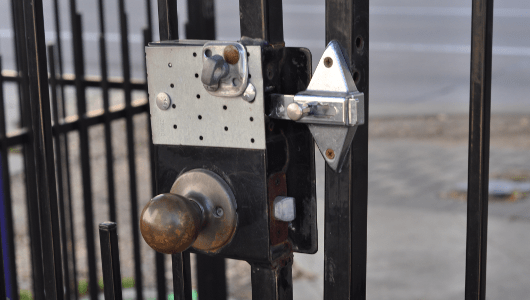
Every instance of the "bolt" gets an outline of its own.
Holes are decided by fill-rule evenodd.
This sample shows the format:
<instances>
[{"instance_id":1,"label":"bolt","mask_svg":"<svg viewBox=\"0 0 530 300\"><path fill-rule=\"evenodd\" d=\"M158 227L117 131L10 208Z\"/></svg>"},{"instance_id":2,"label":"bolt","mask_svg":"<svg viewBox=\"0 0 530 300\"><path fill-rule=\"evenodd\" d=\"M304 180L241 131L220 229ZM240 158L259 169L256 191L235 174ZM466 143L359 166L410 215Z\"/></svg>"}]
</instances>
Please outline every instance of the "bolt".
<instances>
[{"instance_id":1,"label":"bolt","mask_svg":"<svg viewBox=\"0 0 530 300\"><path fill-rule=\"evenodd\" d=\"M162 92L158 94L156 98L156 103L159 109L164 110L168 110L171 105L171 100L168 94L163 92Z\"/></svg>"},{"instance_id":2,"label":"bolt","mask_svg":"<svg viewBox=\"0 0 530 300\"><path fill-rule=\"evenodd\" d=\"M333 65L333 61L331 57L326 57L324 60L324 65L328 68L329 68Z\"/></svg>"},{"instance_id":3,"label":"bolt","mask_svg":"<svg viewBox=\"0 0 530 300\"><path fill-rule=\"evenodd\" d=\"M223 56L225 61L230 64L233 65L238 63L239 59L239 52L236 47L232 45L227 45L229 46L226 46L223 52Z\"/></svg>"},{"instance_id":4,"label":"bolt","mask_svg":"<svg viewBox=\"0 0 530 300\"><path fill-rule=\"evenodd\" d=\"M335 154L333 150L330 148L331 149L327 149L325 153L325 154L328 159L333 159L335 158Z\"/></svg>"},{"instance_id":5,"label":"bolt","mask_svg":"<svg viewBox=\"0 0 530 300\"><path fill-rule=\"evenodd\" d=\"M221 207L217 207L215 211L215 216L219 218L223 216L224 212L224 211Z\"/></svg>"}]
</instances>

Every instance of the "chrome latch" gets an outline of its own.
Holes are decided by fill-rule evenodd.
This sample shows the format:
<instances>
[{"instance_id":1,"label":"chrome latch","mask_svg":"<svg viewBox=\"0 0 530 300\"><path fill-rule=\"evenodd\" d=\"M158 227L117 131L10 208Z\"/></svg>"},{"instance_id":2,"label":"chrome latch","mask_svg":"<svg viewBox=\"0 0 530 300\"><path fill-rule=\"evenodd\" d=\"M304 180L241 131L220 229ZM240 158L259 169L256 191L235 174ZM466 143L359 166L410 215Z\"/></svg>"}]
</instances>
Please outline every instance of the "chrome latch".
<instances>
[{"instance_id":1,"label":"chrome latch","mask_svg":"<svg viewBox=\"0 0 530 300\"><path fill-rule=\"evenodd\" d=\"M245 48L242 44L235 42L209 42L204 45L202 50L203 66L201 76L201 80L205 89L213 96L228 97L236 97L242 95L244 100L251 102L255 97L255 88L248 80L249 75L248 66L247 52Z\"/></svg>"},{"instance_id":2,"label":"chrome latch","mask_svg":"<svg viewBox=\"0 0 530 300\"><path fill-rule=\"evenodd\" d=\"M295 95L289 95L273 94L271 109L268 117L280 119L285 119L307 124L325 160L334 171L340 171L358 125L364 124L364 94L358 91L348 66L341 50L339 43L331 40L325 51L306 90Z\"/></svg>"}]
</instances>

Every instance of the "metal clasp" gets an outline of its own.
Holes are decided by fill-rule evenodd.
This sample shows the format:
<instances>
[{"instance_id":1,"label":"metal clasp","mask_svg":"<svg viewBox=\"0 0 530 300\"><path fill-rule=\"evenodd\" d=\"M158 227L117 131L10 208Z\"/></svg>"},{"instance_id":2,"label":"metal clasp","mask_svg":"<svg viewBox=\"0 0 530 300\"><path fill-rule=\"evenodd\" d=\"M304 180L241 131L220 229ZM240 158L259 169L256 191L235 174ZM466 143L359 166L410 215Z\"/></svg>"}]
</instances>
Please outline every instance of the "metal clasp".
<instances>
[{"instance_id":1,"label":"metal clasp","mask_svg":"<svg viewBox=\"0 0 530 300\"><path fill-rule=\"evenodd\" d=\"M201 76L201 80L205 89L212 95L223 97L235 97L243 95L244 100L251 102L255 97L255 89L248 81L248 62L246 49L242 44L235 42L220 42L216 41L206 43L203 47L202 51L203 65ZM254 97L248 95L253 89Z\"/></svg>"},{"instance_id":2,"label":"metal clasp","mask_svg":"<svg viewBox=\"0 0 530 300\"><path fill-rule=\"evenodd\" d=\"M287 95L275 94L271 95L272 104L269 113L270 118L285 119L307 124L325 160L333 170L340 172L341 168L358 125L364 124L364 94L358 91L340 47L338 41L331 41L325 51L306 90L295 95Z\"/></svg>"}]
</instances>

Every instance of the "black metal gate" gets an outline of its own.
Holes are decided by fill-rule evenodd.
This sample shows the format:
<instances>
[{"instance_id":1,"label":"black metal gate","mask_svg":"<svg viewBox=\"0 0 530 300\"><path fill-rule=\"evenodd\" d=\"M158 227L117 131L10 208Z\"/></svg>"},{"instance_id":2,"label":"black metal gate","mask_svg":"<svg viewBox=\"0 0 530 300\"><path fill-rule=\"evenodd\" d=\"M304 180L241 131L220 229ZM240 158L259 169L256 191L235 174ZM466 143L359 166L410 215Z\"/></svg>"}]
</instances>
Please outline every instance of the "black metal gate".
<instances>
[{"instance_id":1,"label":"black metal gate","mask_svg":"<svg viewBox=\"0 0 530 300\"><path fill-rule=\"evenodd\" d=\"M70 133L78 134L78 154L81 172L84 230L88 269L88 293L93 300L98 297L97 256L94 218L93 187L90 128L100 125L104 126L104 149L109 221L116 222L119 214L115 170L112 123L124 119L128 179L128 197L133 243L135 284L137 299L143 298L142 265L148 263L142 260L138 225L137 152L139 147L135 141L135 115L148 115L148 104L144 98L133 102L133 92L147 93L145 78L133 81L131 74L129 35L128 25L130 18L125 9L125 0L118 1L122 75L120 79L109 78L105 6L111 4L102 0L98 1L100 77L86 77L82 22L74 0L69 1L74 76L66 74L61 33L60 0L53 1L56 44L46 47L42 0L11 0L16 61L16 71L2 71L0 78L0 146L5 222L1 233L7 242L2 247L7 273L4 284L0 284L0 297L19 298L15 258L13 202L8 156L18 150L23 156L26 207L31 250L32 290L34 299L78 299L78 284L74 229L76 216L72 213L73 189L71 166L72 154L69 145ZM368 108L369 0L326 0L326 43L335 39L345 48L356 85L365 96L365 125L359 127L341 174L326 167L326 191L324 299L366 299L367 192L368 178ZM469 172L466 283L466 299L485 299L490 100L493 0L474 0L473 5L469 155ZM241 36L283 46L282 0L240 0ZM99 227L106 299L121 299L121 281L115 223L102 223ZM226 283L224 259L197 255L198 289L202 299L226 299ZM288 270L281 274L264 272L252 280L255 299L287 299L292 288L291 275ZM214 16L203 13L213 6L213 0L191 1L187 2L190 22L186 29L186 38L215 39ZM189 252L173 255L173 285L175 299L192 299ZM176 0L158 0L160 40L179 40ZM21 126L7 133L8 126L3 86L16 86ZM165 299L167 295L164 255L157 253L155 258L158 299ZM144 45L153 40L151 1L145 1L146 26L142 33ZM87 89L99 89L103 108L96 112L87 110ZM284 293L273 295L265 282L279 283L277 276L282 276ZM112 107L110 95L115 89L123 92L124 104ZM149 143L147 153L151 174L155 174L153 145ZM149 176L152 196L156 191L155 176ZM70 99L75 99L76 114L66 113L74 107ZM73 88L76 96L67 95ZM150 128L149 117L144 127Z\"/></svg>"}]
</instances>

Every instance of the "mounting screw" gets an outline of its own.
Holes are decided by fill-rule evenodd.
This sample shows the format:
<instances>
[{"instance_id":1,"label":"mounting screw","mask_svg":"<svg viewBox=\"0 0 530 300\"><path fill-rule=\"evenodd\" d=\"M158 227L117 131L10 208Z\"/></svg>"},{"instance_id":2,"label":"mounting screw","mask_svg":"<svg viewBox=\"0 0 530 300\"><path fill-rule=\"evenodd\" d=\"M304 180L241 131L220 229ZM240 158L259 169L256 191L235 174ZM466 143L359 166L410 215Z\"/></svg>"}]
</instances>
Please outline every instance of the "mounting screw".
<instances>
[{"instance_id":1,"label":"mounting screw","mask_svg":"<svg viewBox=\"0 0 530 300\"><path fill-rule=\"evenodd\" d=\"M233 65L237 64L239 60L239 52L235 46L233 45L229 45L224 48L223 55L225 61L230 64Z\"/></svg>"},{"instance_id":2,"label":"mounting screw","mask_svg":"<svg viewBox=\"0 0 530 300\"><path fill-rule=\"evenodd\" d=\"M217 207L215 211L215 217L219 218L223 216L224 212L224 211L221 207Z\"/></svg>"},{"instance_id":3,"label":"mounting screw","mask_svg":"<svg viewBox=\"0 0 530 300\"><path fill-rule=\"evenodd\" d=\"M333 65L333 61L331 57L326 57L324 60L324 65L328 68L329 68Z\"/></svg>"},{"instance_id":4,"label":"mounting screw","mask_svg":"<svg viewBox=\"0 0 530 300\"><path fill-rule=\"evenodd\" d=\"M156 103L159 109L164 110L168 110L171 105L171 100L168 94L163 92L162 92L158 94L156 98Z\"/></svg>"},{"instance_id":5,"label":"mounting screw","mask_svg":"<svg viewBox=\"0 0 530 300\"><path fill-rule=\"evenodd\" d=\"M331 147L330 149L327 149L325 153L326 157L329 159L333 159L335 158L335 154L333 149L332 151Z\"/></svg>"}]
</instances>

